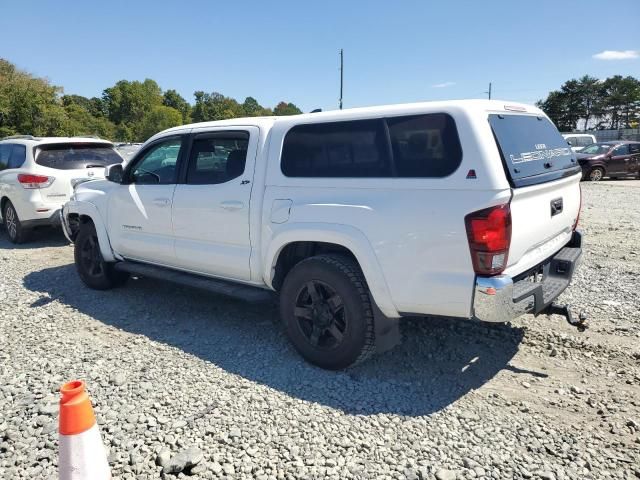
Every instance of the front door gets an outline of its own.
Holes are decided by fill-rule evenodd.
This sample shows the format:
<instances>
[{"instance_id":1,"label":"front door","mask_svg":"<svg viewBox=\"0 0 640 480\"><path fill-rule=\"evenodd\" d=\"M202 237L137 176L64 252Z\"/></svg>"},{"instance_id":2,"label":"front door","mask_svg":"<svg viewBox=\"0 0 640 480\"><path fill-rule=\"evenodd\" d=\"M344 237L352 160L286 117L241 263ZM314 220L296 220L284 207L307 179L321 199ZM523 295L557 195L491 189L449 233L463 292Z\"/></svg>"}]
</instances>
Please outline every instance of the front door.
<instances>
[{"instance_id":1,"label":"front door","mask_svg":"<svg viewBox=\"0 0 640 480\"><path fill-rule=\"evenodd\" d=\"M164 265L174 265L175 255L171 216L172 202L177 181L178 163L183 146L184 139L180 135L156 141L133 159L131 166L127 169L123 183L110 192L109 197L108 219L111 243L114 251L126 258Z\"/></svg>"},{"instance_id":2,"label":"front door","mask_svg":"<svg viewBox=\"0 0 640 480\"><path fill-rule=\"evenodd\" d=\"M613 176L620 175L624 175L628 174L629 162L630 161L629 148L628 144L622 144L617 146L612 150L611 155L608 161L608 174Z\"/></svg>"},{"instance_id":3,"label":"front door","mask_svg":"<svg viewBox=\"0 0 640 480\"><path fill-rule=\"evenodd\" d=\"M173 201L173 224L177 262L178 266L187 270L214 276L249 281L251 246L249 228L250 201L259 131L256 127L229 128L197 129L193 131L191 147L184 179L176 188Z\"/></svg>"}]
</instances>

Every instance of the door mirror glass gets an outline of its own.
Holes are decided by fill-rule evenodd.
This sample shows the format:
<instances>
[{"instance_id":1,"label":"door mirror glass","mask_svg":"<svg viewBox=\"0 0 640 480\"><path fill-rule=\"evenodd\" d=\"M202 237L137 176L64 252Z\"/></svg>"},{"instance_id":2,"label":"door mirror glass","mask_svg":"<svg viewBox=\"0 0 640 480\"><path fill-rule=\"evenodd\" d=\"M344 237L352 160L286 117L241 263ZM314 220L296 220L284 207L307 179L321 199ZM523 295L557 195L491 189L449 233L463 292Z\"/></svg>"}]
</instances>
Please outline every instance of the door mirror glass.
<instances>
[{"instance_id":1,"label":"door mirror glass","mask_svg":"<svg viewBox=\"0 0 640 480\"><path fill-rule=\"evenodd\" d=\"M113 164L105 167L105 178L110 181L116 183L121 183L123 178L123 168L122 164Z\"/></svg>"}]
</instances>

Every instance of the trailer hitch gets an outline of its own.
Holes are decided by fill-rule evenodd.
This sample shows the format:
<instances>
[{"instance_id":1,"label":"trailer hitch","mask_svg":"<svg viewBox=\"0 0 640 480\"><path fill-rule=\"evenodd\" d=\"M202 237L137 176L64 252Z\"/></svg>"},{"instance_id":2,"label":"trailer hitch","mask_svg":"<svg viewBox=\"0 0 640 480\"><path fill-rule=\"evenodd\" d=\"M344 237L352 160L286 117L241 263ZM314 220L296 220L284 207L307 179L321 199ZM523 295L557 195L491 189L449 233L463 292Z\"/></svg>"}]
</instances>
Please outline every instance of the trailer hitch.
<instances>
[{"instance_id":1,"label":"trailer hitch","mask_svg":"<svg viewBox=\"0 0 640 480\"><path fill-rule=\"evenodd\" d=\"M578 331L583 332L588 328L586 312L581 311L576 319L571 309L570 305L567 304L563 305L559 305L552 302L542 313L549 315L556 314L564 316L567 322L578 329Z\"/></svg>"}]
</instances>

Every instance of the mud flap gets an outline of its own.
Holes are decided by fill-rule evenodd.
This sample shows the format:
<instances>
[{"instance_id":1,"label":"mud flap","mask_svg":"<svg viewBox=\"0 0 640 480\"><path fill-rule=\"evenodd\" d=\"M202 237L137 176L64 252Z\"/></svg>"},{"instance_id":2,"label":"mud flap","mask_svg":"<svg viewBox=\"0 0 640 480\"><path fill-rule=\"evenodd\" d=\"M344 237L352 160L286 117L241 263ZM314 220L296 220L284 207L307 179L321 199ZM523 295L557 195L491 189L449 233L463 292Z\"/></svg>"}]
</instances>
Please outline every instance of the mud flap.
<instances>
[{"instance_id":1,"label":"mud flap","mask_svg":"<svg viewBox=\"0 0 640 480\"><path fill-rule=\"evenodd\" d=\"M374 314L375 330L376 348L375 353L378 354L384 353L391 350L402 343L402 338L400 328L400 318L389 318L385 316L375 304L375 302L372 302L372 306Z\"/></svg>"}]
</instances>

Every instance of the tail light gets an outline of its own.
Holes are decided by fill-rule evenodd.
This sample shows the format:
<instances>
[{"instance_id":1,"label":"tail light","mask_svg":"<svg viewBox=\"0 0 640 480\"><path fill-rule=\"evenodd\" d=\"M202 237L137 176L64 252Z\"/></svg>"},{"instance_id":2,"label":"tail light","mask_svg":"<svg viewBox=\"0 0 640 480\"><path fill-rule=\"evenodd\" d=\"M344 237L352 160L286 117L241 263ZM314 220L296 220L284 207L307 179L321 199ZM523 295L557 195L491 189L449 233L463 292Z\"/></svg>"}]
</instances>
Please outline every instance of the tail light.
<instances>
[{"instance_id":1,"label":"tail light","mask_svg":"<svg viewBox=\"0 0 640 480\"><path fill-rule=\"evenodd\" d=\"M465 218L466 230L475 273L481 275L493 275L501 273L507 267L508 254L511 238L511 214L509 204L504 204L470 213Z\"/></svg>"},{"instance_id":2,"label":"tail light","mask_svg":"<svg viewBox=\"0 0 640 480\"><path fill-rule=\"evenodd\" d=\"M577 229L579 221L582 205L582 193L581 184L578 184L579 186L580 197L579 208L573 227L573 231L575 231Z\"/></svg>"},{"instance_id":3,"label":"tail light","mask_svg":"<svg viewBox=\"0 0 640 480\"><path fill-rule=\"evenodd\" d=\"M19 174L17 178L20 184L26 189L36 189L45 188L51 185L55 177L50 177L46 176L30 174Z\"/></svg>"}]
</instances>

